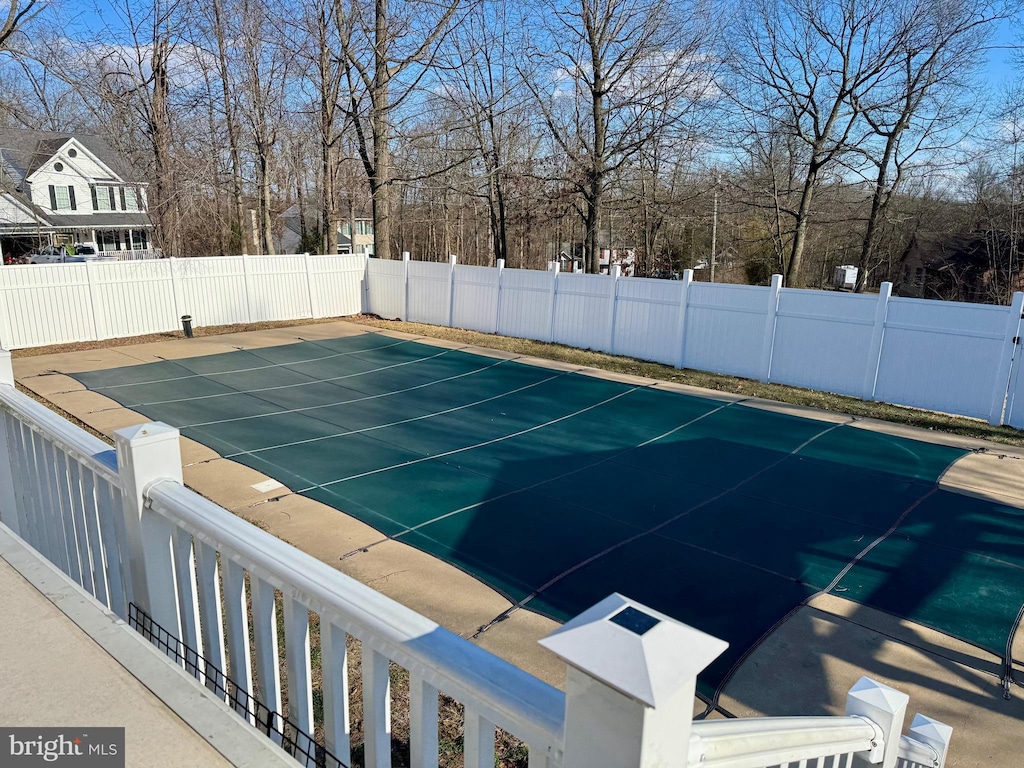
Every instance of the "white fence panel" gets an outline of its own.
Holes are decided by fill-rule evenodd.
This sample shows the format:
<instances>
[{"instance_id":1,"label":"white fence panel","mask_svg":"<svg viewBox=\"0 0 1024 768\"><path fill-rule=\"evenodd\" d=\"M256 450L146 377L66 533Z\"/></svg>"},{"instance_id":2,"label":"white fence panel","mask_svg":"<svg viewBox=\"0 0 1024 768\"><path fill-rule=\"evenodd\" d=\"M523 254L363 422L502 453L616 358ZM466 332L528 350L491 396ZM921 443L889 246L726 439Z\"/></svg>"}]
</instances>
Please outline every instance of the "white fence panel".
<instances>
[{"instance_id":1,"label":"white fence panel","mask_svg":"<svg viewBox=\"0 0 1024 768\"><path fill-rule=\"evenodd\" d=\"M248 256L247 260L251 321L288 320L311 317L310 296L304 255L276 255L272 256Z\"/></svg>"},{"instance_id":2,"label":"white fence panel","mask_svg":"<svg viewBox=\"0 0 1024 768\"><path fill-rule=\"evenodd\" d=\"M877 360L870 360L878 297L799 289L783 289L780 295L770 375L773 382L861 397L866 370L877 365Z\"/></svg>"},{"instance_id":3,"label":"white fence panel","mask_svg":"<svg viewBox=\"0 0 1024 768\"><path fill-rule=\"evenodd\" d=\"M250 322L247 297L246 282L243 256L233 257L218 257L175 259L173 267L179 290L179 307L181 314L190 314L196 327Z\"/></svg>"},{"instance_id":4,"label":"white fence panel","mask_svg":"<svg viewBox=\"0 0 1024 768\"><path fill-rule=\"evenodd\" d=\"M85 264L3 266L0 270L0 320L3 324L0 337L4 348L13 349L95 339L95 325Z\"/></svg>"},{"instance_id":5,"label":"white fence panel","mask_svg":"<svg viewBox=\"0 0 1024 768\"><path fill-rule=\"evenodd\" d=\"M544 341L551 341L552 304L554 293L555 273L520 269L504 269L501 278L501 296L497 332L502 335L526 338Z\"/></svg>"},{"instance_id":6,"label":"white fence panel","mask_svg":"<svg viewBox=\"0 0 1024 768\"><path fill-rule=\"evenodd\" d=\"M173 330L178 327L170 262L165 260L102 262L85 264L92 283L92 299L96 322L96 336L100 339L134 336Z\"/></svg>"},{"instance_id":7,"label":"white fence panel","mask_svg":"<svg viewBox=\"0 0 1024 768\"><path fill-rule=\"evenodd\" d=\"M614 353L674 365L679 359L678 332L684 283L680 281L671 281L646 278L620 278L617 285L617 305L615 310Z\"/></svg>"},{"instance_id":8,"label":"white fence panel","mask_svg":"<svg viewBox=\"0 0 1024 768\"><path fill-rule=\"evenodd\" d=\"M309 280L314 317L337 317L357 314L363 311L363 301L366 260L365 256L343 255L310 255Z\"/></svg>"},{"instance_id":9,"label":"white fence panel","mask_svg":"<svg viewBox=\"0 0 1024 768\"><path fill-rule=\"evenodd\" d=\"M398 260L389 260L372 258L367 262L366 273L369 311L387 319L399 318L403 320L407 319L405 310L406 280L406 262Z\"/></svg>"},{"instance_id":10,"label":"white fence panel","mask_svg":"<svg viewBox=\"0 0 1024 768\"><path fill-rule=\"evenodd\" d=\"M890 299L874 399L882 401L984 418L989 415L1010 310L1006 307L917 299L895 298Z\"/></svg>"},{"instance_id":11,"label":"white fence panel","mask_svg":"<svg viewBox=\"0 0 1024 768\"><path fill-rule=\"evenodd\" d=\"M501 270L489 267L456 265L454 269L452 307L452 326L488 333L497 333L499 284L501 276Z\"/></svg>"},{"instance_id":12,"label":"white fence panel","mask_svg":"<svg viewBox=\"0 0 1024 768\"><path fill-rule=\"evenodd\" d=\"M1020 359L1024 356L1024 343L1018 341L1010 382L1006 407L1006 423L1019 429L1024 429L1024 360Z\"/></svg>"},{"instance_id":13,"label":"white fence panel","mask_svg":"<svg viewBox=\"0 0 1024 768\"><path fill-rule=\"evenodd\" d=\"M409 261L408 266L408 321L444 326L449 324L450 316L452 264L446 263Z\"/></svg>"},{"instance_id":14,"label":"white fence panel","mask_svg":"<svg viewBox=\"0 0 1024 768\"><path fill-rule=\"evenodd\" d=\"M759 374L770 290L764 287L705 283L692 283L688 292L683 361L684 367L757 379Z\"/></svg>"},{"instance_id":15,"label":"white fence panel","mask_svg":"<svg viewBox=\"0 0 1024 768\"><path fill-rule=\"evenodd\" d=\"M610 309L611 301L611 292L615 290L615 280L612 276L565 273L557 275L552 335L555 342L585 349L610 351L612 313Z\"/></svg>"}]
</instances>

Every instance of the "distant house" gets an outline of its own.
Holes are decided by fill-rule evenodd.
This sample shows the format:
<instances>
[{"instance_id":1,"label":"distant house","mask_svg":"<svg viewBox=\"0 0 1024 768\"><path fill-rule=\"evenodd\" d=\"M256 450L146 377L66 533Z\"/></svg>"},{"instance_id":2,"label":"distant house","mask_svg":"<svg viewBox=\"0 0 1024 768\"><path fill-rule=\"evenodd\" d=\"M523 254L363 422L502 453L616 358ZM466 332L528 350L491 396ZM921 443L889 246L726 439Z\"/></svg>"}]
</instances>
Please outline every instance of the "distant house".
<instances>
[{"instance_id":1,"label":"distant house","mask_svg":"<svg viewBox=\"0 0 1024 768\"><path fill-rule=\"evenodd\" d=\"M6 255L18 257L46 245L90 243L102 251L151 248L151 223L146 210L146 182L100 136L8 129L0 129L0 247Z\"/></svg>"},{"instance_id":2,"label":"distant house","mask_svg":"<svg viewBox=\"0 0 1024 768\"><path fill-rule=\"evenodd\" d=\"M618 265L623 276L634 276L636 264L636 250L634 246L620 241L613 242L609 230L599 230L597 238L598 244L599 272L608 275L611 266ZM563 272L581 272L585 270L585 245L581 240L572 242L548 243L549 260L559 260L559 269Z\"/></svg>"},{"instance_id":3,"label":"distant house","mask_svg":"<svg viewBox=\"0 0 1024 768\"><path fill-rule=\"evenodd\" d=\"M372 254L374 250L374 233L372 216L365 212L357 210L355 217L355 236L353 245L352 228L352 221L344 217L340 223L338 234L338 253L354 253L358 255ZM282 231L280 246L280 253L296 253L301 251L303 229L308 233L316 230L318 226L318 216L308 210L303 215L298 204L294 204L281 214ZM347 210L347 204L343 204L342 210Z\"/></svg>"},{"instance_id":4,"label":"distant house","mask_svg":"<svg viewBox=\"0 0 1024 768\"><path fill-rule=\"evenodd\" d=\"M901 259L901 268L895 276L894 287L897 294L901 296L1001 304L1013 291L1024 290L1024 272L1021 267L1021 256L1024 251L1024 243L1018 243L1017 248L1012 248L1009 233L977 231L963 234L937 233L918 233L912 238Z\"/></svg>"}]
</instances>

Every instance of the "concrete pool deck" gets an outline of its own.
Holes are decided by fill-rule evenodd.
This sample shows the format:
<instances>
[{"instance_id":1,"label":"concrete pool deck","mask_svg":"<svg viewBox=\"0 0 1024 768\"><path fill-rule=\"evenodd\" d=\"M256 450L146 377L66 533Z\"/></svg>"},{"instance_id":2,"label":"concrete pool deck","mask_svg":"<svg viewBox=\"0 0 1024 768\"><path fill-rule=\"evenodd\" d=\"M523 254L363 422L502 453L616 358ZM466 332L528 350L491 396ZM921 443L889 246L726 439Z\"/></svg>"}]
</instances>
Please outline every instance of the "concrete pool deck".
<instances>
[{"instance_id":1,"label":"concrete pool deck","mask_svg":"<svg viewBox=\"0 0 1024 768\"><path fill-rule=\"evenodd\" d=\"M863 673L910 694L912 708L955 727L950 765L1012 765L1020 748L1015 734L1024 726L1024 689L1014 687L1010 701L1002 699L1000 658L937 632L828 594L799 609L751 653L725 688L719 704L733 715L841 714L847 691ZM280 486L266 492L256 487L269 479L257 471L225 459L195 441L181 439L185 482L194 490L257 525L555 685L564 683L564 666L535 642L556 628L556 622L521 609L496 622L513 606L506 598L460 570L401 542L389 541L375 529L320 503L296 495L270 502L282 492ZM618 374L338 321L322 324L14 358L17 382L107 437L119 428L146 422L145 417L93 392L64 374L366 333L374 333L504 359L692 394L834 423L850 421L850 416ZM858 418L852 426L970 450L944 474L940 486L949 491L988 498L1024 509L1024 450L978 440ZM1024 638L1018 633L1013 656L1024 659Z\"/></svg>"}]
</instances>

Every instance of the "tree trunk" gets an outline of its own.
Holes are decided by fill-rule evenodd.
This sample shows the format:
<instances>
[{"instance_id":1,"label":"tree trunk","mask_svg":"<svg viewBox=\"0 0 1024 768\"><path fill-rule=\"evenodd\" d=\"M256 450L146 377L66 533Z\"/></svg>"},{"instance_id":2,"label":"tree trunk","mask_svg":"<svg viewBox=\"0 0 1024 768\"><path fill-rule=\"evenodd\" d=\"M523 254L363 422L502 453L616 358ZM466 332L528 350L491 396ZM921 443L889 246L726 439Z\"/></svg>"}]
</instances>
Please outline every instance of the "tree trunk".
<instances>
[{"instance_id":1,"label":"tree trunk","mask_svg":"<svg viewBox=\"0 0 1024 768\"><path fill-rule=\"evenodd\" d=\"M788 287L801 287L800 272L806 237L809 214L818 171L813 165L809 170L802 191L795 228L789 263L786 270L785 283Z\"/></svg>"}]
</instances>

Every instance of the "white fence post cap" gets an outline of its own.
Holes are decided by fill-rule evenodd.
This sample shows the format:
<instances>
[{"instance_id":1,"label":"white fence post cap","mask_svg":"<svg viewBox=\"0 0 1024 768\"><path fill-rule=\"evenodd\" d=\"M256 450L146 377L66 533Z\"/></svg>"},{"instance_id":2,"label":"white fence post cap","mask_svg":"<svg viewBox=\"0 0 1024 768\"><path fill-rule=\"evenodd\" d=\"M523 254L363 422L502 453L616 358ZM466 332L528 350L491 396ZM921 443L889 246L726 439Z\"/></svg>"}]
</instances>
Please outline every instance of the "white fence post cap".
<instances>
[{"instance_id":1,"label":"white fence post cap","mask_svg":"<svg viewBox=\"0 0 1024 768\"><path fill-rule=\"evenodd\" d=\"M939 756L940 767L944 763L954 728L946 724L921 714L915 714L909 730L911 737L935 749Z\"/></svg>"},{"instance_id":2,"label":"white fence post cap","mask_svg":"<svg viewBox=\"0 0 1024 768\"><path fill-rule=\"evenodd\" d=\"M909 703L909 696L893 688L864 676L848 691L848 702L852 699L872 708L891 713L897 712Z\"/></svg>"},{"instance_id":3,"label":"white fence post cap","mask_svg":"<svg viewBox=\"0 0 1024 768\"><path fill-rule=\"evenodd\" d=\"M176 439L181 435L178 429L161 422L151 422L143 424L124 428L116 430L115 435L134 446L144 445L170 439Z\"/></svg>"},{"instance_id":4,"label":"white fence post cap","mask_svg":"<svg viewBox=\"0 0 1024 768\"><path fill-rule=\"evenodd\" d=\"M691 681L728 647L728 643L680 622L617 593L613 593L539 642L570 665L605 683L622 694L654 708L675 694L686 682Z\"/></svg>"}]
</instances>

